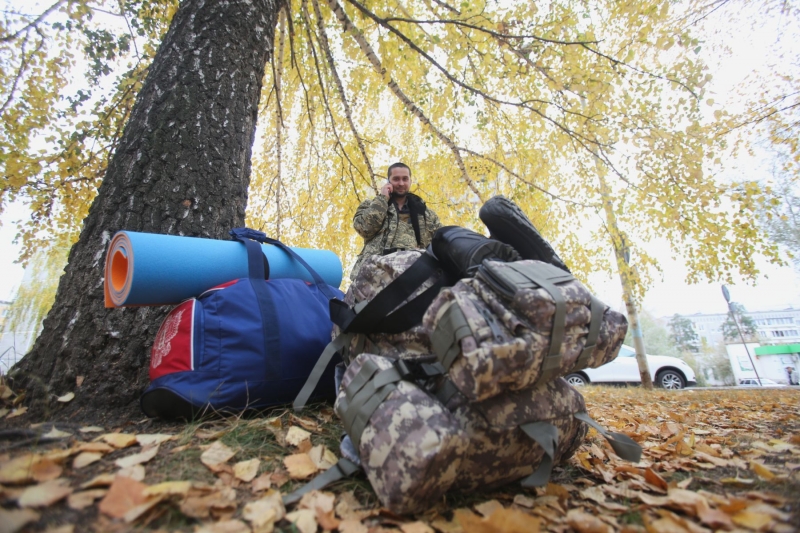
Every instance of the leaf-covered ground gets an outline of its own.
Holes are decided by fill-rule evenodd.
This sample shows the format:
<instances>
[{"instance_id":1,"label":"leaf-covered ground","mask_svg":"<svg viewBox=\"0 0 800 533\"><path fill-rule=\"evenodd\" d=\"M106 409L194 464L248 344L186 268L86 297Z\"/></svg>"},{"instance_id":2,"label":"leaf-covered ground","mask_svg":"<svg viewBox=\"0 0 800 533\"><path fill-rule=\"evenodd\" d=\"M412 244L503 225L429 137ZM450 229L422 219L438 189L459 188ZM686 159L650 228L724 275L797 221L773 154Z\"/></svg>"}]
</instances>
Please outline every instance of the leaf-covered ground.
<instances>
[{"instance_id":1,"label":"leaf-covered ground","mask_svg":"<svg viewBox=\"0 0 800 533\"><path fill-rule=\"evenodd\" d=\"M492 492L449 495L421 516L397 516L381 508L363 475L307 495L300 503L285 509L280 497L337 460L340 427L330 407L320 405L297 416L283 409L259 417L218 419L181 425L141 419L107 427L48 423L0 431L0 533L20 531L80 532L131 531L246 532L339 530L344 533L393 531L405 533L439 532L624 531L676 532L725 531L796 531L800 520L800 389L744 390L645 391L638 388L584 388L590 415L610 429L627 433L645 448L641 463L633 465L620 461L594 430L573 458L556 469L551 483L544 489L524 490L514 484Z\"/></svg>"}]
</instances>

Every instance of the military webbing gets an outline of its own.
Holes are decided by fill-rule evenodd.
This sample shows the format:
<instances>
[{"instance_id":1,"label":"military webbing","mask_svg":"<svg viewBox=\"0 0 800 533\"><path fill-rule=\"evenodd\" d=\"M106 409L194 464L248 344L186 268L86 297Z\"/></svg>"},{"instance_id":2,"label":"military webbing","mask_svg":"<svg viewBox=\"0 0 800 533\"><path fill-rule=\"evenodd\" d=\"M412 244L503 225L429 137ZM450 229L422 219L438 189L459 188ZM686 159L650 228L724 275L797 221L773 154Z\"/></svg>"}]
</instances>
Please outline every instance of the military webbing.
<instances>
[{"instance_id":1,"label":"military webbing","mask_svg":"<svg viewBox=\"0 0 800 533\"><path fill-rule=\"evenodd\" d=\"M622 459L636 463L641 459L642 450L641 446L628 436L621 433L608 432L605 428L595 421L585 412L573 414L575 418L588 424L595 429L602 435L603 435L612 447L615 453Z\"/></svg>"},{"instance_id":2,"label":"military webbing","mask_svg":"<svg viewBox=\"0 0 800 533\"><path fill-rule=\"evenodd\" d=\"M349 476L358 471L361 467L342 457L336 464L309 482L293 492L286 495L282 498L284 505L289 505L297 502L301 499L303 495L313 490L321 490L334 482Z\"/></svg>"},{"instance_id":3,"label":"military webbing","mask_svg":"<svg viewBox=\"0 0 800 533\"><path fill-rule=\"evenodd\" d=\"M473 334L465 316L456 302L451 302L442 315L430 337L433 350L442 366L448 370L460 352L460 342L464 337Z\"/></svg>"},{"instance_id":4,"label":"military webbing","mask_svg":"<svg viewBox=\"0 0 800 533\"><path fill-rule=\"evenodd\" d=\"M572 275L552 265L540 262L526 263L502 263L503 268L493 268L496 262L486 261L479 270L481 277L489 283L492 288L499 289L502 294L513 294L522 289L528 288L532 289L541 288L547 291L554 301L556 309L553 319L553 327L551 333L549 354L542 363L542 370L538 382L543 383L551 381L558 372L561 366L562 357L560 353L565 333L566 311L566 301L557 284L575 280Z\"/></svg>"},{"instance_id":5,"label":"military webbing","mask_svg":"<svg viewBox=\"0 0 800 533\"><path fill-rule=\"evenodd\" d=\"M434 394L439 402L444 406L447 406L447 404L454 394L458 392L457 388L449 378L445 378L434 392Z\"/></svg>"},{"instance_id":6,"label":"military webbing","mask_svg":"<svg viewBox=\"0 0 800 533\"><path fill-rule=\"evenodd\" d=\"M605 310L605 305L599 300L592 295L591 302L591 318L588 335L585 342L584 347L573 368L572 371L576 371L584 369L588 366L591 356L595 348L602 322L603 315Z\"/></svg>"},{"instance_id":7,"label":"military webbing","mask_svg":"<svg viewBox=\"0 0 800 533\"><path fill-rule=\"evenodd\" d=\"M352 334L341 334L327 345L320 356L301 390L293 403L293 408L298 411L305 406L308 400L315 389L320 379L336 352L341 350L351 342Z\"/></svg>"},{"instance_id":8,"label":"military webbing","mask_svg":"<svg viewBox=\"0 0 800 533\"><path fill-rule=\"evenodd\" d=\"M521 481L522 486L527 488L545 486L550 478L554 461L554 457L558 444L558 429L552 424L541 421L539 422L532 422L520 425L520 429L530 438L540 445L544 452L540 465L533 473Z\"/></svg>"},{"instance_id":9,"label":"military webbing","mask_svg":"<svg viewBox=\"0 0 800 533\"><path fill-rule=\"evenodd\" d=\"M362 367L345 389L345 397L340 399L337 405L337 412L342 420L344 428L357 448L360 443L360 438L371 416L378 407L396 387L396 383L402 380L401 372L395 367L381 370L374 361L366 361Z\"/></svg>"}]
</instances>

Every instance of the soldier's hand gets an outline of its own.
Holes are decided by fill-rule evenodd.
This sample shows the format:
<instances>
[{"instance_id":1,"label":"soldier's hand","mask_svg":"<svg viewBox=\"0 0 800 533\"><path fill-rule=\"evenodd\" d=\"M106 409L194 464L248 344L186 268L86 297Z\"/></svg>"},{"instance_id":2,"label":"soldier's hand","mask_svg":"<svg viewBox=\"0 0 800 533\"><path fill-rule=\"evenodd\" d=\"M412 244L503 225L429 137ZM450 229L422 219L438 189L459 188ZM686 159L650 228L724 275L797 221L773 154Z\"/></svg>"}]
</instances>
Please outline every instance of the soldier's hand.
<instances>
[{"instance_id":1,"label":"soldier's hand","mask_svg":"<svg viewBox=\"0 0 800 533\"><path fill-rule=\"evenodd\" d=\"M387 198L387 200L389 199L391 194L393 190L391 183L386 182L383 186L380 191L380 195L381 194Z\"/></svg>"}]
</instances>

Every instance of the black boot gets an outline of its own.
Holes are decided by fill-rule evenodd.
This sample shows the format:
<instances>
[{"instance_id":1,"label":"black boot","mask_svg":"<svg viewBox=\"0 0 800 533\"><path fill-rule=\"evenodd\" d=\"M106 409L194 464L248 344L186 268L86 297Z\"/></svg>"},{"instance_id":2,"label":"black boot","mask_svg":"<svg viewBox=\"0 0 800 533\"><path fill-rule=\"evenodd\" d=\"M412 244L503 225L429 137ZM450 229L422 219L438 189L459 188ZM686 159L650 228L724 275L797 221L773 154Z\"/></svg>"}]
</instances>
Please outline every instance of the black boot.
<instances>
[{"instance_id":1,"label":"black boot","mask_svg":"<svg viewBox=\"0 0 800 533\"><path fill-rule=\"evenodd\" d=\"M498 195L488 200L481 208L479 214L480 218L490 231L491 237L512 246L519 253L522 258L543 261L570 272L568 268L549 243L543 238L520 208L513 202L502 195Z\"/></svg>"}]
</instances>

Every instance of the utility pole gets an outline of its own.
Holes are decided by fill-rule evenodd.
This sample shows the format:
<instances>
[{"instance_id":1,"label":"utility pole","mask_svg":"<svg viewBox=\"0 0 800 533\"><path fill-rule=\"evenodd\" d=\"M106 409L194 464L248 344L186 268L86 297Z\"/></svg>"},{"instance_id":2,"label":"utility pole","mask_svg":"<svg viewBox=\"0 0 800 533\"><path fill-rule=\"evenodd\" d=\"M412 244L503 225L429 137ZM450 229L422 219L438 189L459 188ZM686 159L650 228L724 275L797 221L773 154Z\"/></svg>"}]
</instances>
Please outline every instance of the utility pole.
<instances>
[{"instance_id":1,"label":"utility pole","mask_svg":"<svg viewBox=\"0 0 800 533\"><path fill-rule=\"evenodd\" d=\"M630 251L628 245L617 224L609 189L604 176L605 169L598 164L598 177L600 184L600 189L608 227L612 237L618 270L620 277L629 323L634 341L637 362L640 374L642 387L648 390L653 390L653 384L646 355L637 309L632 294L630 276L632 270L629 264L630 258Z\"/></svg>"},{"instance_id":2,"label":"utility pole","mask_svg":"<svg viewBox=\"0 0 800 533\"><path fill-rule=\"evenodd\" d=\"M762 386L762 383L756 367L749 351L736 315L735 309L732 304L729 291L726 285L722 285L722 292L728 306L731 315L739 333L743 344L760 386Z\"/></svg>"}]
</instances>

